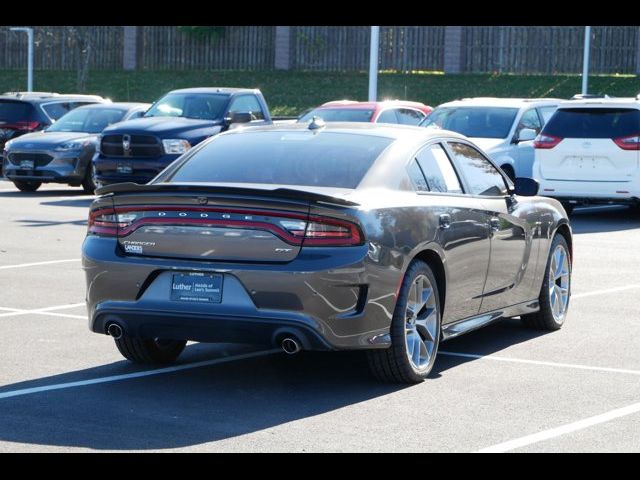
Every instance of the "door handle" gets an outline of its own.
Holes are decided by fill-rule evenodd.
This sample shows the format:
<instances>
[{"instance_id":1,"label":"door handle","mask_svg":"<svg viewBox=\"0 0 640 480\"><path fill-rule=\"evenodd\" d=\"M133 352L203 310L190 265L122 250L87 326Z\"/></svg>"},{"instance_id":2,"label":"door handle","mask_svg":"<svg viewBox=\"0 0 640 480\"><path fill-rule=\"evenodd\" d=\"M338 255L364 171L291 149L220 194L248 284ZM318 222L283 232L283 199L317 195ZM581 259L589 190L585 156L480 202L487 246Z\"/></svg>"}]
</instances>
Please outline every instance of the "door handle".
<instances>
[{"instance_id":1,"label":"door handle","mask_svg":"<svg viewBox=\"0 0 640 480\"><path fill-rule=\"evenodd\" d=\"M451 224L451 216L448 214L441 214L439 217L439 227L443 229L447 229L450 228Z\"/></svg>"},{"instance_id":2,"label":"door handle","mask_svg":"<svg viewBox=\"0 0 640 480\"><path fill-rule=\"evenodd\" d=\"M490 227L492 231L496 232L500 230L500 219L497 217L492 217L490 220Z\"/></svg>"}]
</instances>

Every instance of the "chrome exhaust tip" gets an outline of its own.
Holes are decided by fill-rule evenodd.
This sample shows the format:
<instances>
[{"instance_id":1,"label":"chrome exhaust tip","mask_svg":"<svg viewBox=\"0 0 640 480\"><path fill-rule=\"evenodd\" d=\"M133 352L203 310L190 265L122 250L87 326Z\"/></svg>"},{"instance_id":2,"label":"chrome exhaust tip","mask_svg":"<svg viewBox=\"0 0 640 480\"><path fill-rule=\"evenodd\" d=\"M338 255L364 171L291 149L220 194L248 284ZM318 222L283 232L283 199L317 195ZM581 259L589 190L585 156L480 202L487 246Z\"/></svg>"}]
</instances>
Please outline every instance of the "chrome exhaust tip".
<instances>
[{"instance_id":1,"label":"chrome exhaust tip","mask_svg":"<svg viewBox=\"0 0 640 480\"><path fill-rule=\"evenodd\" d=\"M122 338L123 334L123 330L121 326L119 324L115 323L110 323L107 327L107 333L111 336L116 340Z\"/></svg>"},{"instance_id":2,"label":"chrome exhaust tip","mask_svg":"<svg viewBox=\"0 0 640 480\"><path fill-rule=\"evenodd\" d=\"M290 354L288 355L293 355L301 351L301 346L299 342L294 338L288 337L283 339L281 343L281 347L285 353Z\"/></svg>"}]
</instances>

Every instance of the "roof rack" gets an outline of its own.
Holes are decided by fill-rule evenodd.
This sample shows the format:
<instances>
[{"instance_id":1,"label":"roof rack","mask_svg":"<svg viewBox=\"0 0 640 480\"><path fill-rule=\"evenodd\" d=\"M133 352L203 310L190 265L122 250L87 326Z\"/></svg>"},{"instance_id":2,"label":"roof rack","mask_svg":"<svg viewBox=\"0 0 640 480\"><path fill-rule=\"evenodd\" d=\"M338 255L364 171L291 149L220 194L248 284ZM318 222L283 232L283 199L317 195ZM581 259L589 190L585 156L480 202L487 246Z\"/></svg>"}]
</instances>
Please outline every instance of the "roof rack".
<instances>
[{"instance_id":1,"label":"roof rack","mask_svg":"<svg viewBox=\"0 0 640 480\"><path fill-rule=\"evenodd\" d=\"M591 99L598 99L596 98L604 99L615 98L605 94L574 94L570 99L570 100Z\"/></svg>"}]
</instances>

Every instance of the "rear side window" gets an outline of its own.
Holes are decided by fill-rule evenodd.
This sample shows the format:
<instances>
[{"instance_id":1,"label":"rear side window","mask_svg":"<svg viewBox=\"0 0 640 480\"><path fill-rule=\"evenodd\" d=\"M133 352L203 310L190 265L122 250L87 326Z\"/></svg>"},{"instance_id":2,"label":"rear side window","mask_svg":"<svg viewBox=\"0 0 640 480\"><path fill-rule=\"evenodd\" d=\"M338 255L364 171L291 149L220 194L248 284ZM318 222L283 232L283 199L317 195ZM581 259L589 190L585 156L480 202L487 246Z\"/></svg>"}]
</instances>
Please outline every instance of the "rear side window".
<instances>
[{"instance_id":1,"label":"rear side window","mask_svg":"<svg viewBox=\"0 0 640 480\"><path fill-rule=\"evenodd\" d=\"M416 158L428 185L428 189L433 192L450 193L462 193L462 189L454 169L446 153L439 144L435 144L422 149L418 154Z\"/></svg>"},{"instance_id":2,"label":"rear side window","mask_svg":"<svg viewBox=\"0 0 640 480\"><path fill-rule=\"evenodd\" d=\"M11 123L22 121L34 120L36 115L33 107L30 103L15 101L0 101L0 122Z\"/></svg>"},{"instance_id":3,"label":"rear side window","mask_svg":"<svg viewBox=\"0 0 640 480\"><path fill-rule=\"evenodd\" d=\"M353 188L357 187L374 162L393 139L374 136L327 132L318 134L310 131L295 132L248 132L218 136L178 167L169 177L161 180L171 182L199 182L290 185Z\"/></svg>"},{"instance_id":4,"label":"rear side window","mask_svg":"<svg viewBox=\"0 0 640 480\"><path fill-rule=\"evenodd\" d=\"M260 120L264 119L264 114L258 100L255 96L251 95L244 95L234 98L229 109L230 112L250 112L255 120Z\"/></svg>"},{"instance_id":5,"label":"rear side window","mask_svg":"<svg viewBox=\"0 0 640 480\"><path fill-rule=\"evenodd\" d=\"M635 135L640 132L640 110L628 108L568 108L557 110L543 129L542 133L561 138L616 138Z\"/></svg>"},{"instance_id":6,"label":"rear side window","mask_svg":"<svg viewBox=\"0 0 640 480\"><path fill-rule=\"evenodd\" d=\"M67 113L72 109L71 103L67 102L58 102L54 103L44 104L41 106L48 116L55 121L57 120Z\"/></svg>"}]
</instances>

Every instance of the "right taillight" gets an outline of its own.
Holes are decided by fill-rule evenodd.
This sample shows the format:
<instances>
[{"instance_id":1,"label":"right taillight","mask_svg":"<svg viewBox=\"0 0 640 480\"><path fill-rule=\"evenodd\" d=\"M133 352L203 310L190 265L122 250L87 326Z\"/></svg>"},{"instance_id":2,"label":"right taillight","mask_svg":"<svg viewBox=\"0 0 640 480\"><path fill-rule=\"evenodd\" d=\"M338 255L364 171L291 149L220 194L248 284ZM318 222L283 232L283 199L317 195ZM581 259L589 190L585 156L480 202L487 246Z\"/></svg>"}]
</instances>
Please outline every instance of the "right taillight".
<instances>
[{"instance_id":1,"label":"right taillight","mask_svg":"<svg viewBox=\"0 0 640 480\"><path fill-rule=\"evenodd\" d=\"M540 133L535 139L533 143L533 147L537 149L550 149L554 147L560 143L563 139L563 138L551 135Z\"/></svg>"},{"instance_id":2,"label":"right taillight","mask_svg":"<svg viewBox=\"0 0 640 480\"><path fill-rule=\"evenodd\" d=\"M636 134L629 136L621 137L613 139L617 146L625 150L640 150L640 134Z\"/></svg>"}]
</instances>

